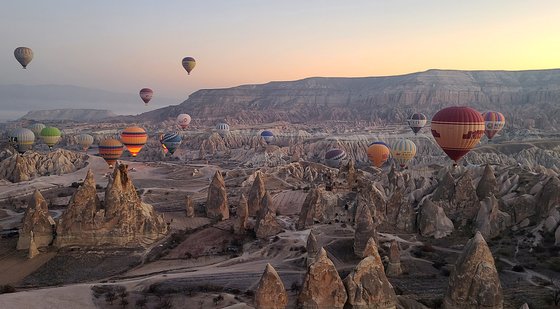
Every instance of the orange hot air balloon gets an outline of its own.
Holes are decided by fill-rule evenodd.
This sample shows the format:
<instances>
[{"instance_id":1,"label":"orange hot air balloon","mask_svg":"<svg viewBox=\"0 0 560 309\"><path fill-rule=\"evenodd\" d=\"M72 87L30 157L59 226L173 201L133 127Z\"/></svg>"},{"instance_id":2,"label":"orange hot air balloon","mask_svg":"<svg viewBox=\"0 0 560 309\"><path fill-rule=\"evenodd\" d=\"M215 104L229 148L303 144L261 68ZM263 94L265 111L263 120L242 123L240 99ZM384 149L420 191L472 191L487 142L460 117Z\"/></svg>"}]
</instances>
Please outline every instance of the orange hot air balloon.
<instances>
[{"instance_id":1,"label":"orange hot air balloon","mask_svg":"<svg viewBox=\"0 0 560 309\"><path fill-rule=\"evenodd\" d=\"M139 93L140 96L142 100L145 103L146 107L151 99L152 99L153 95L153 90L149 88L142 88Z\"/></svg>"},{"instance_id":2,"label":"orange hot air balloon","mask_svg":"<svg viewBox=\"0 0 560 309\"><path fill-rule=\"evenodd\" d=\"M381 167L388 159L390 154L390 150L388 146L383 142L372 142L367 149L367 155L369 159L375 167Z\"/></svg>"},{"instance_id":3,"label":"orange hot air balloon","mask_svg":"<svg viewBox=\"0 0 560 309\"><path fill-rule=\"evenodd\" d=\"M439 111L433 116L431 124L431 131L437 143L448 156L453 160L457 162L474 147L478 144L485 131L485 123L481 113L469 107L448 107Z\"/></svg>"},{"instance_id":4,"label":"orange hot air balloon","mask_svg":"<svg viewBox=\"0 0 560 309\"><path fill-rule=\"evenodd\" d=\"M490 111L483 114L482 115L485 122L485 134L490 142L494 136L502 130L505 125L505 117L501 112Z\"/></svg>"},{"instance_id":5,"label":"orange hot air balloon","mask_svg":"<svg viewBox=\"0 0 560 309\"><path fill-rule=\"evenodd\" d=\"M123 152L124 147L122 143L115 139L106 139L101 142L98 147L99 151L99 155L106 161L111 169L115 163L121 156Z\"/></svg>"},{"instance_id":6,"label":"orange hot air balloon","mask_svg":"<svg viewBox=\"0 0 560 309\"><path fill-rule=\"evenodd\" d=\"M121 140L133 157L136 157L137 155L146 143L148 138L146 131L140 127L135 126L133 127L129 127L124 130L121 134Z\"/></svg>"}]
</instances>

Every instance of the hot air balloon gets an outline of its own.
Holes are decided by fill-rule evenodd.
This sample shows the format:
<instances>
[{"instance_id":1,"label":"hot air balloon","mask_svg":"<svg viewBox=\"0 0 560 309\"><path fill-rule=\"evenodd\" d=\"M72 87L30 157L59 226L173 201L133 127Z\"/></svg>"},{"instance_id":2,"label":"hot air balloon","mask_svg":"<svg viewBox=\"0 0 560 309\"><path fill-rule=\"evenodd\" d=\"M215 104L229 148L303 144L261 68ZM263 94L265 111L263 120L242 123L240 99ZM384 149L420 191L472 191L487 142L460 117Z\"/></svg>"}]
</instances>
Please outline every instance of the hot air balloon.
<instances>
[{"instance_id":1,"label":"hot air balloon","mask_svg":"<svg viewBox=\"0 0 560 309\"><path fill-rule=\"evenodd\" d=\"M230 129L229 125L225 123L219 123L216 125L216 129L220 136L225 137L223 136L227 135Z\"/></svg>"},{"instance_id":2,"label":"hot air balloon","mask_svg":"<svg viewBox=\"0 0 560 309\"><path fill-rule=\"evenodd\" d=\"M46 127L44 124L40 123L35 123L28 127L35 134L36 138L39 138L40 136L41 131Z\"/></svg>"},{"instance_id":3,"label":"hot air balloon","mask_svg":"<svg viewBox=\"0 0 560 309\"><path fill-rule=\"evenodd\" d=\"M191 121L191 116L187 114L179 114L177 117L176 121L177 123L183 130L187 128L189 125Z\"/></svg>"},{"instance_id":4,"label":"hot air balloon","mask_svg":"<svg viewBox=\"0 0 560 309\"><path fill-rule=\"evenodd\" d=\"M274 140L274 134L270 131L266 130L262 132L261 133L260 135L268 145L269 144Z\"/></svg>"},{"instance_id":5,"label":"hot air balloon","mask_svg":"<svg viewBox=\"0 0 560 309\"><path fill-rule=\"evenodd\" d=\"M453 160L457 162L466 154L479 143L480 139L484 133L484 120L479 112L469 107L448 107L439 111L433 116L431 124L431 131L437 143L448 156Z\"/></svg>"},{"instance_id":6,"label":"hot air balloon","mask_svg":"<svg viewBox=\"0 0 560 309\"><path fill-rule=\"evenodd\" d=\"M61 132L58 128L54 127L46 127L41 131L40 135L43 140L50 150L60 139L61 137Z\"/></svg>"},{"instance_id":7,"label":"hot air balloon","mask_svg":"<svg viewBox=\"0 0 560 309\"><path fill-rule=\"evenodd\" d=\"M375 142L371 143L367 149L367 154L369 159L374 166L379 168L380 167L388 160L390 154L390 150L388 146L383 142L377 141L379 142Z\"/></svg>"},{"instance_id":8,"label":"hot air balloon","mask_svg":"<svg viewBox=\"0 0 560 309\"><path fill-rule=\"evenodd\" d=\"M347 156L345 151L341 149L332 149L328 151L327 151L325 155L325 159L326 165L330 167L337 168L340 166L341 162L345 160Z\"/></svg>"},{"instance_id":9,"label":"hot air balloon","mask_svg":"<svg viewBox=\"0 0 560 309\"><path fill-rule=\"evenodd\" d=\"M94 139L91 135L87 134L80 134L75 137L76 141L82 148L85 151L93 144L94 140Z\"/></svg>"},{"instance_id":10,"label":"hot air balloon","mask_svg":"<svg viewBox=\"0 0 560 309\"><path fill-rule=\"evenodd\" d=\"M33 57L33 52L30 48L26 47L19 47L14 50L14 55L16 59L23 67L23 69L26 69L26 66L32 61Z\"/></svg>"},{"instance_id":11,"label":"hot air balloon","mask_svg":"<svg viewBox=\"0 0 560 309\"><path fill-rule=\"evenodd\" d=\"M35 141L35 134L31 130L24 128L18 128L9 133L9 139L11 144L16 148L18 152L23 153L26 151L31 149Z\"/></svg>"},{"instance_id":12,"label":"hot air balloon","mask_svg":"<svg viewBox=\"0 0 560 309\"><path fill-rule=\"evenodd\" d=\"M415 143L407 139L402 139L397 141L392 145L391 150L391 154L394 159L400 166L404 168L414 157L416 153L417 149Z\"/></svg>"},{"instance_id":13,"label":"hot air balloon","mask_svg":"<svg viewBox=\"0 0 560 309\"><path fill-rule=\"evenodd\" d=\"M424 114L420 113L415 113L407 120L409 125L415 134L415 135L425 126L427 122L427 118Z\"/></svg>"},{"instance_id":14,"label":"hot air balloon","mask_svg":"<svg viewBox=\"0 0 560 309\"><path fill-rule=\"evenodd\" d=\"M500 112L490 111L483 114L482 115L485 122L485 134L488 138L490 140L498 133L502 130L505 124L505 117Z\"/></svg>"},{"instance_id":15,"label":"hot air balloon","mask_svg":"<svg viewBox=\"0 0 560 309\"><path fill-rule=\"evenodd\" d=\"M145 130L140 127L135 126L133 127L129 127L124 130L121 134L121 141L126 147L133 157L136 157L139 152L147 142L148 136Z\"/></svg>"},{"instance_id":16,"label":"hot air balloon","mask_svg":"<svg viewBox=\"0 0 560 309\"><path fill-rule=\"evenodd\" d=\"M167 133L163 136L162 140L162 144L166 147L171 154L173 154L180 145L182 141L182 136L177 132L173 132L171 133Z\"/></svg>"},{"instance_id":17,"label":"hot air balloon","mask_svg":"<svg viewBox=\"0 0 560 309\"><path fill-rule=\"evenodd\" d=\"M190 75L190 73L194 68L196 66L196 62L194 58L190 57L184 57L182 61L182 65L189 75Z\"/></svg>"},{"instance_id":18,"label":"hot air balloon","mask_svg":"<svg viewBox=\"0 0 560 309\"><path fill-rule=\"evenodd\" d=\"M142 88L139 93L139 94L141 98L147 107L149 101L152 99L153 95L153 90L149 88Z\"/></svg>"},{"instance_id":19,"label":"hot air balloon","mask_svg":"<svg viewBox=\"0 0 560 309\"><path fill-rule=\"evenodd\" d=\"M99 155L106 161L110 168L112 168L117 160L120 158L123 152L124 148L123 144L119 141L111 138L112 139L106 139L101 142L98 147L99 151Z\"/></svg>"}]
</instances>

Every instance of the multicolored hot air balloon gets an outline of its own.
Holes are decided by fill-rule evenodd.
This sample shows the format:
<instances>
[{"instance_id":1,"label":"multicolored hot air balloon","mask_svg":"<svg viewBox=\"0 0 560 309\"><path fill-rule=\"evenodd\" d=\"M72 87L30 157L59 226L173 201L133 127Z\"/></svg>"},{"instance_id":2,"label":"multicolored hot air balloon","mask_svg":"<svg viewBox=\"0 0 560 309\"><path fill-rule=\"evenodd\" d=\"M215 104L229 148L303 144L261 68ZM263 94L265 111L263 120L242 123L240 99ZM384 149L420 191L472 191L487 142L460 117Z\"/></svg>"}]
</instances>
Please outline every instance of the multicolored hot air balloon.
<instances>
[{"instance_id":1,"label":"multicolored hot air balloon","mask_svg":"<svg viewBox=\"0 0 560 309\"><path fill-rule=\"evenodd\" d=\"M369 159L374 166L379 168L380 167L388 160L390 154L390 150L388 146L383 142L377 141L379 142L375 142L371 143L367 149L367 155Z\"/></svg>"},{"instance_id":2,"label":"multicolored hot air balloon","mask_svg":"<svg viewBox=\"0 0 560 309\"><path fill-rule=\"evenodd\" d=\"M177 132L174 132L170 133L166 133L162 138L162 143L168 150L172 155L177 149L180 145L182 141L182 136Z\"/></svg>"},{"instance_id":3,"label":"multicolored hot air balloon","mask_svg":"<svg viewBox=\"0 0 560 309\"><path fill-rule=\"evenodd\" d=\"M177 117L176 121L179 127L184 130L185 129L188 127L191 121L191 116L188 114L179 114Z\"/></svg>"},{"instance_id":4,"label":"multicolored hot air balloon","mask_svg":"<svg viewBox=\"0 0 560 309\"><path fill-rule=\"evenodd\" d=\"M40 136L50 149L57 143L58 143L61 137L61 132L58 128L54 127L46 127L41 131Z\"/></svg>"},{"instance_id":5,"label":"multicolored hot air balloon","mask_svg":"<svg viewBox=\"0 0 560 309\"><path fill-rule=\"evenodd\" d=\"M190 73L194 68L196 66L196 62L194 58L192 57L186 57L182 59L182 65L189 75L190 75Z\"/></svg>"},{"instance_id":6,"label":"multicolored hot air balloon","mask_svg":"<svg viewBox=\"0 0 560 309\"><path fill-rule=\"evenodd\" d=\"M341 149L332 149L328 151L327 151L325 155L325 159L326 165L330 167L337 168L340 166L341 162L345 160L347 157L347 155L345 151Z\"/></svg>"},{"instance_id":7,"label":"multicolored hot air balloon","mask_svg":"<svg viewBox=\"0 0 560 309\"><path fill-rule=\"evenodd\" d=\"M126 147L133 157L136 157L137 155L146 143L148 138L146 131L140 127L135 126L133 127L129 127L122 131L121 136L121 141Z\"/></svg>"},{"instance_id":8,"label":"multicolored hot air balloon","mask_svg":"<svg viewBox=\"0 0 560 309\"><path fill-rule=\"evenodd\" d=\"M117 160L120 158L123 152L124 148L123 144L119 141L115 139L106 139L100 142L98 149L99 149L99 155L106 161L110 168L112 168Z\"/></svg>"},{"instance_id":9,"label":"multicolored hot air balloon","mask_svg":"<svg viewBox=\"0 0 560 309\"><path fill-rule=\"evenodd\" d=\"M502 113L493 111L488 111L482 115L485 122L485 134L490 141L498 133L502 130L505 125L505 118Z\"/></svg>"},{"instance_id":10,"label":"multicolored hot air balloon","mask_svg":"<svg viewBox=\"0 0 560 309\"><path fill-rule=\"evenodd\" d=\"M22 65L23 69L26 69L27 65L32 61L33 57L33 52L30 48L26 47L19 47L14 50L14 55L17 61Z\"/></svg>"},{"instance_id":11,"label":"multicolored hot air balloon","mask_svg":"<svg viewBox=\"0 0 560 309\"><path fill-rule=\"evenodd\" d=\"M266 131L262 131L260 135L266 143L266 144L270 144L274 139L274 135L271 131L265 130Z\"/></svg>"},{"instance_id":12,"label":"multicolored hot air balloon","mask_svg":"<svg viewBox=\"0 0 560 309\"><path fill-rule=\"evenodd\" d=\"M145 104L147 106L150 100L152 99L153 95L153 90L149 88L142 88L139 93L139 94L141 98Z\"/></svg>"},{"instance_id":13,"label":"multicolored hot air balloon","mask_svg":"<svg viewBox=\"0 0 560 309\"><path fill-rule=\"evenodd\" d=\"M417 151L415 143L407 139L402 139L397 141L392 145L391 150L391 154L394 159L400 166L404 168L414 157Z\"/></svg>"},{"instance_id":14,"label":"multicolored hot air balloon","mask_svg":"<svg viewBox=\"0 0 560 309\"><path fill-rule=\"evenodd\" d=\"M216 129L219 134L219 135L223 137L229 133L230 129L229 125L225 123L219 123L216 125Z\"/></svg>"},{"instance_id":15,"label":"multicolored hot air balloon","mask_svg":"<svg viewBox=\"0 0 560 309\"><path fill-rule=\"evenodd\" d=\"M407 121L409 125L415 134L415 135L425 126L427 122L427 118L424 114L420 113L413 113Z\"/></svg>"},{"instance_id":16,"label":"multicolored hot air balloon","mask_svg":"<svg viewBox=\"0 0 560 309\"><path fill-rule=\"evenodd\" d=\"M36 138L39 138L40 136L41 131L46 127L44 124L40 123L35 123L31 125L30 124L29 129L35 134Z\"/></svg>"},{"instance_id":17,"label":"multicolored hot air balloon","mask_svg":"<svg viewBox=\"0 0 560 309\"><path fill-rule=\"evenodd\" d=\"M31 149L35 141L35 134L31 130L24 128L17 128L9 133L9 140L12 145L16 148L18 152L23 153L26 151Z\"/></svg>"},{"instance_id":18,"label":"multicolored hot air balloon","mask_svg":"<svg viewBox=\"0 0 560 309\"><path fill-rule=\"evenodd\" d=\"M457 162L474 147L478 144L484 132L485 125L484 120L480 113L474 109L469 107L455 107L443 108L433 116L431 123L431 131L437 143L448 156L453 160Z\"/></svg>"},{"instance_id":19,"label":"multicolored hot air balloon","mask_svg":"<svg viewBox=\"0 0 560 309\"><path fill-rule=\"evenodd\" d=\"M91 135L87 134L80 134L75 137L76 142L81 146L84 151L87 151L89 147L93 144L94 140L94 139Z\"/></svg>"}]
</instances>

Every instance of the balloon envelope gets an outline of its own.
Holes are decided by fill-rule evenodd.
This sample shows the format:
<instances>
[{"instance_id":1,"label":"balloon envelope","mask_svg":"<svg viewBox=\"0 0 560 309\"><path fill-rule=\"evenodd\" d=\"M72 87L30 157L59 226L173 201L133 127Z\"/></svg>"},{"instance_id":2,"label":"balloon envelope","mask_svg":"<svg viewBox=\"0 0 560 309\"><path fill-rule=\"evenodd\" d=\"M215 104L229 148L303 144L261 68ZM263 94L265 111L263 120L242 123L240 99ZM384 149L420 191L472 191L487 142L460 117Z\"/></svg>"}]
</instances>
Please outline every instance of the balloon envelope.
<instances>
[{"instance_id":1,"label":"balloon envelope","mask_svg":"<svg viewBox=\"0 0 560 309\"><path fill-rule=\"evenodd\" d=\"M133 157L136 157L137 155L146 143L148 138L146 131L140 127L135 126L133 127L129 127L124 130L121 134L121 141L126 147Z\"/></svg>"},{"instance_id":2,"label":"balloon envelope","mask_svg":"<svg viewBox=\"0 0 560 309\"><path fill-rule=\"evenodd\" d=\"M484 119L485 125L485 134L488 138L490 140L498 133L502 130L505 125L505 118L502 113L493 111L488 111L490 112L487 112L482 115Z\"/></svg>"},{"instance_id":3,"label":"balloon envelope","mask_svg":"<svg viewBox=\"0 0 560 309\"><path fill-rule=\"evenodd\" d=\"M179 126L183 129L186 129L189 125L191 121L192 120L190 115L188 114L179 114L177 117L176 121Z\"/></svg>"},{"instance_id":4,"label":"balloon envelope","mask_svg":"<svg viewBox=\"0 0 560 309\"><path fill-rule=\"evenodd\" d=\"M274 141L274 134L270 131L266 130L262 132L261 133L260 135L268 145L269 144Z\"/></svg>"},{"instance_id":5,"label":"balloon envelope","mask_svg":"<svg viewBox=\"0 0 560 309\"><path fill-rule=\"evenodd\" d=\"M80 134L75 137L76 141L82 148L85 151L93 144L94 140L94 139L91 135L87 134Z\"/></svg>"},{"instance_id":6,"label":"balloon envelope","mask_svg":"<svg viewBox=\"0 0 560 309\"><path fill-rule=\"evenodd\" d=\"M146 106L151 99L152 99L153 95L153 90L149 88L142 88L139 93L139 94Z\"/></svg>"},{"instance_id":7,"label":"balloon envelope","mask_svg":"<svg viewBox=\"0 0 560 309\"><path fill-rule=\"evenodd\" d=\"M121 156L123 152L124 148L123 144L119 141L115 139L106 139L101 142L98 147L99 151L99 155L106 161L109 167L113 167L115 163Z\"/></svg>"},{"instance_id":8,"label":"balloon envelope","mask_svg":"<svg viewBox=\"0 0 560 309\"><path fill-rule=\"evenodd\" d=\"M60 140L61 136L61 132L58 128L54 127L46 127L41 131L40 135L43 140L48 147L51 148Z\"/></svg>"},{"instance_id":9,"label":"balloon envelope","mask_svg":"<svg viewBox=\"0 0 560 309\"><path fill-rule=\"evenodd\" d=\"M332 149L328 151L327 151L325 155L325 159L326 165L330 167L337 168L340 166L341 162L345 160L347 156L346 152L344 150L340 149Z\"/></svg>"},{"instance_id":10,"label":"balloon envelope","mask_svg":"<svg viewBox=\"0 0 560 309\"><path fill-rule=\"evenodd\" d=\"M182 61L182 65L189 75L190 75L190 73L194 68L196 66L196 62L194 58L192 57L184 57Z\"/></svg>"},{"instance_id":11,"label":"balloon envelope","mask_svg":"<svg viewBox=\"0 0 560 309\"><path fill-rule=\"evenodd\" d=\"M388 146L383 142L372 142L367 149L367 154L369 159L374 166L379 168L380 167L388 160L390 154L390 150Z\"/></svg>"},{"instance_id":12,"label":"balloon envelope","mask_svg":"<svg viewBox=\"0 0 560 309\"><path fill-rule=\"evenodd\" d=\"M227 135L227 134L230 130L230 128L228 124L224 123L219 123L216 125L216 129L220 135L220 136L224 137L223 136Z\"/></svg>"},{"instance_id":13,"label":"balloon envelope","mask_svg":"<svg viewBox=\"0 0 560 309\"><path fill-rule=\"evenodd\" d=\"M17 61L21 64L24 69L26 69L27 65L32 61L33 57L33 52L30 48L26 47L19 47L14 50L14 55Z\"/></svg>"},{"instance_id":14,"label":"balloon envelope","mask_svg":"<svg viewBox=\"0 0 560 309\"><path fill-rule=\"evenodd\" d=\"M173 132L171 133L167 133L163 136L161 141L163 145L167 148L170 153L173 154L180 145L182 141L182 136L177 132Z\"/></svg>"},{"instance_id":15,"label":"balloon envelope","mask_svg":"<svg viewBox=\"0 0 560 309\"><path fill-rule=\"evenodd\" d=\"M391 154L394 159L401 167L405 167L414 157L417 151L416 145L411 141L407 139L401 139L394 143L391 148Z\"/></svg>"},{"instance_id":16,"label":"balloon envelope","mask_svg":"<svg viewBox=\"0 0 560 309\"><path fill-rule=\"evenodd\" d=\"M36 138L39 138L40 136L41 131L46 127L44 124L40 123L35 123L31 125L30 124L29 129L35 134Z\"/></svg>"},{"instance_id":17,"label":"balloon envelope","mask_svg":"<svg viewBox=\"0 0 560 309\"><path fill-rule=\"evenodd\" d=\"M416 134L425 126L427 122L427 118L424 114L420 113L414 113L407 121L409 125L415 134Z\"/></svg>"},{"instance_id":18,"label":"balloon envelope","mask_svg":"<svg viewBox=\"0 0 560 309\"><path fill-rule=\"evenodd\" d=\"M26 151L31 149L35 141L35 134L31 130L24 128L18 128L9 133L9 139L11 144L16 148L18 152L23 153Z\"/></svg>"},{"instance_id":19,"label":"balloon envelope","mask_svg":"<svg viewBox=\"0 0 560 309\"><path fill-rule=\"evenodd\" d=\"M479 143L480 139L484 133L484 120L479 112L469 107L457 107L455 106L442 109L433 116L431 124L431 131L437 143L448 156L453 160L457 162L466 154Z\"/></svg>"}]
</instances>

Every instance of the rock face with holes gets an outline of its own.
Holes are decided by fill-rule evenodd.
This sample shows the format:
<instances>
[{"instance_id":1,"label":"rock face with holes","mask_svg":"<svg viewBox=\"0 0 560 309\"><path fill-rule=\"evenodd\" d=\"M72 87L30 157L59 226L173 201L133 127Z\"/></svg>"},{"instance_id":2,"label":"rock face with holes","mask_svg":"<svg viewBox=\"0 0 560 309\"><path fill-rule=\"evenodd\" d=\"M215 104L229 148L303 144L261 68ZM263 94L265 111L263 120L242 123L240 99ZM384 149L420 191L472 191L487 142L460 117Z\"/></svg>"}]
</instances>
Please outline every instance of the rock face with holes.
<instances>
[{"instance_id":1,"label":"rock face with holes","mask_svg":"<svg viewBox=\"0 0 560 309\"><path fill-rule=\"evenodd\" d=\"M302 289L298 297L298 308L307 309L318 309L322 308L337 309L342 309L346 303L347 295L344 285L332 261L327 256L325 249L320 249L315 261L309 266L304 281Z\"/></svg>"},{"instance_id":2,"label":"rock face with holes","mask_svg":"<svg viewBox=\"0 0 560 309\"><path fill-rule=\"evenodd\" d=\"M376 246L371 246L372 253L365 257L344 280L344 284L348 295L348 299L345 308L359 308L396 309L397 303L397 298L392 286L387 279L383 265Z\"/></svg>"},{"instance_id":3,"label":"rock face with holes","mask_svg":"<svg viewBox=\"0 0 560 309\"><path fill-rule=\"evenodd\" d=\"M266 190L264 182L263 177L260 171L257 171L251 188L248 195L248 211L250 216L257 216L262 207L261 202L264 197Z\"/></svg>"},{"instance_id":4,"label":"rock face with holes","mask_svg":"<svg viewBox=\"0 0 560 309\"><path fill-rule=\"evenodd\" d=\"M503 308L503 300L502 289L498 274L495 266L493 257L488 246L481 233L477 232L475 236L469 240L456 262L455 267L450 276L447 290L444 298L443 309L452 309L482 308L499 309Z\"/></svg>"},{"instance_id":5,"label":"rock face with holes","mask_svg":"<svg viewBox=\"0 0 560 309\"><path fill-rule=\"evenodd\" d=\"M220 171L216 171L216 172L208 189L208 194L206 203L205 208L206 212L206 216L211 219L225 220L229 219L229 209L228 205L226 188L224 179Z\"/></svg>"},{"instance_id":6,"label":"rock face with holes","mask_svg":"<svg viewBox=\"0 0 560 309\"><path fill-rule=\"evenodd\" d=\"M93 174L89 171L83 183L73 195L67 208L59 220L55 245L61 247L76 245L85 246L102 246L133 247L144 246L152 243L163 237L167 232L167 225L164 221L162 216L157 214L151 205L142 202L128 174L128 166L124 164L117 164L105 192L105 198L103 208L97 196Z\"/></svg>"},{"instance_id":7,"label":"rock face with holes","mask_svg":"<svg viewBox=\"0 0 560 309\"><path fill-rule=\"evenodd\" d=\"M36 189L28 202L28 206L23 217L22 227L19 232L19 236L17 246L17 250L24 250L29 249L31 236L33 232L33 238L37 247L44 247L50 245L53 240L53 233L55 226L55 222L49 214L47 202L41 193Z\"/></svg>"},{"instance_id":8,"label":"rock face with holes","mask_svg":"<svg viewBox=\"0 0 560 309\"><path fill-rule=\"evenodd\" d=\"M259 282L255 294L255 303L256 309L283 309L287 307L288 298L283 283L275 269L269 264L267 264Z\"/></svg>"}]
</instances>

